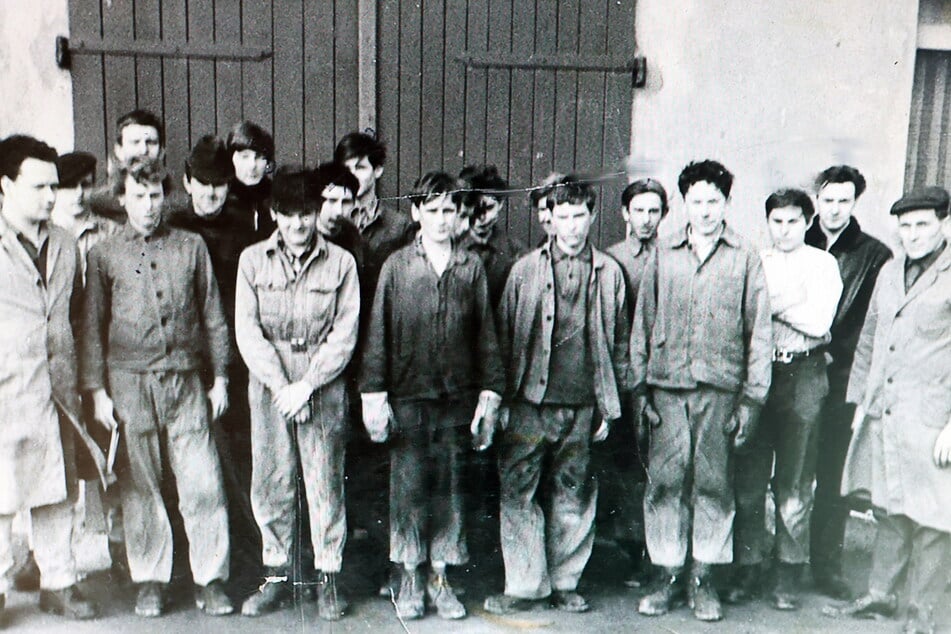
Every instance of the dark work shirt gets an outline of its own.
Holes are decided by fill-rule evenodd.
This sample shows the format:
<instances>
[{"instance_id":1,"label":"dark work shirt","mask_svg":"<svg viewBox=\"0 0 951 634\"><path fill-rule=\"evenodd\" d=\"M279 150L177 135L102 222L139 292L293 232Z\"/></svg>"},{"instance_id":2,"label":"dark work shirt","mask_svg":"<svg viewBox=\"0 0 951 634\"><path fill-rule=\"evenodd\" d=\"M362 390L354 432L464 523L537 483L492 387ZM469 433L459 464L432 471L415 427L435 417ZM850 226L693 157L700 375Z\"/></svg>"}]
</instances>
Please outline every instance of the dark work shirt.
<instances>
[{"instance_id":1,"label":"dark work shirt","mask_svg":"<svg viewBox=\"0 0 951 634\"><path fill-rule=\"evenodd\" d=\"M483 389L503 393L505 381L487 289L485 270L477 256L454 247L443 275L437 275L422 247L421 238L417 237L413 243L395 252L383 266L375 295L364 357L360 369L360 391L364 393L387 392L392 400L437 400L470 398Z\"/></svg>"},{"instance_id":2,"label":"dark work shirt","mask_svg":"<svg viewBox=\"0 0 951 634\"><path fill-rule=\"evenodd\" d=\"M543 401L547 404L570 405L587 405L595 403L594 380L595 370L586 328L587 305L587 290L592 268L592 252L589 244L578 254L573 256L564 252L555 244L552 249L555 286L555 313L548 384Z\"/></svg>"},{"instance_id":3,"label":"dark work shirt","mask_svg":"<svg viewBox=\"0 0 951 634\"><path fill-rule=\"evenodd\" d=\"M904 282L905 292L907 293L924 272L930 268L946 248L946 242L942 241L938 248L937 248L927 255L917 259L906 258L904 268Z\"/></svg>"},{"instance_id":4,"label":"dark work shirt","mask_svg":"<svg viewBox=\"0 0 951 634\"><path fill-rule=\"evenodd\" d=\"M624 275L628 293L628 303L629 317L632 318L643 272L646 264L656 247L656 237L650 240L641 240L631 234L625 239L609 247L605 251L621 265Z\"/></svg>"},{"instance_id":5,"label":"dark work shirt","mask_svg":"<svg viewBox=\"0 0 951 634\"><path fill-rule=\"evenodd\" d=\"M371 299L375 290L384 263L395 251L413 242L416 232L416 226L407 215L401 213L397 207L392 208L380 201L381 209L376 218L360 230L364 240L364 250L365 258L364 269L365 275L360 281L367 286Z\"/></svg>"},{"instance_id":6,"label":"dark work shirt","mask_svg":"<svg viewBox=\"0 0 951 634\"><path fill-rule=\"evenodd\" d=\"M251 225L255 243L266 239L276 230L276 223L270 215L271 181L266 176L261 182L253 186L248 186L234 178L230 181L229 190L229 196L227 205L245 218Z\"/></svg>"},{"instance_id":7,"label":"dark work shirt","mask_svg":"<svg viewBox=\"0 0 951 634\"><path fill-rule=\"evenodd\" d=\"M44 227L40 233L40 244L38 247L28 238L20 233L16 233L17 238L26 251L37 270L44 285L46 284L48 279L47 270L48 234Z\"/></svg>"},{"instance_id":8,"label":"dark work shirt","mask_svg":"<svg viewBox=\"0 0 951 634\"><path fill-rule=\"evenodd\" d=\"M226 376L230 353L229 334L206 245L198 235L162 225L151 236L142 236L127 223L118 233L98 243L89 252L81 335L78 340L80 355L80 384L82 389L89 390L106 387L107 368L133 372L201 370L206 380Z\"/></svg>"},{"instance_id":9,"label":"dark work shirt","mask_svg":"<svg viewBox=\"0 0 951 634\"><path fill-rule=\"evenodd\" d=\"M478 255L482 261L486 269L490 299L494 309L499 305L510 270L516 261L527 252L526 247L520 242L509 237L496 225L492 230L487 240L482 240L469 231L460 240L461 247Z\"/></svg>"}]
</instances>

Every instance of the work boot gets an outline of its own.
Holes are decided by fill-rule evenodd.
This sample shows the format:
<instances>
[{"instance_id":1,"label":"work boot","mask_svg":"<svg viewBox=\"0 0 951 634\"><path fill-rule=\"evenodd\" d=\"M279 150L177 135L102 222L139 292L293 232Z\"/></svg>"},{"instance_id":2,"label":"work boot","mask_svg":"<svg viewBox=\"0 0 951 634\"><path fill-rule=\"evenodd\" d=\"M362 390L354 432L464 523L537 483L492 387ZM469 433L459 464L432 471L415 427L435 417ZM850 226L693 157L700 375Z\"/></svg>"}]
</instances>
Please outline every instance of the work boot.
<instances>
[{"instance_id":1,"label":"work boot","mask_svg":"<svg viewBox=\"0 0 951 634\"><path fill-rule=\"evenodd\" d=\"M61 615L74 620L82 620L95 618L98 614L98 606L93 602L85 598L75 584L60 590L40 590L39 607L41 611L51 614Z\"/></svg>"},{"instance_id":2,"label":"work boot","mask_svg":"<svg viewBox=\"0 0 951 634\"><path fill-rule=\"evenodd\" d=\"M799 585L800 565L778 562L776 570L776 584L772 594L773 607L778 610L788 611L797 610L799 607Z\"/></svg>"},{"instance_id":3,"label":"work boot","mask_svg":"<svg viewBox=\"0 0 951 634\"><path fill-rule=\"evenodd\" d=\"M675 568L664 568L662 578L658 579L654 591L641 598L638 607L638 613L648 616L658 616L666 614L669 610L684 604L686 597L686 590L684 584L684 572L682 567Z\"/></svg>"},{"instance_id":4,"label":"work boot","mask_svg":"<svg viewBox=\"0 0 951 634\"><path fill-rule=\"evenodd\" d=\"M695 618L701 621L720 621L723 617L722 607L718 595L713 583L711 566L694 561L690 584L690 589L688 595L688 599L692 606Z\"/></svg>"},{"instance_id":5,"label":"work boot","mask_svg":"<svg viewBox=\"0 0 951 634\"><path fill-rule=\"evenodd\" d=\"M396 602L396 608L398 616L403 619L418 619L423 617L425 608L424 603L425 590L421 572L416 568L410 571L403 568L400 587Z\"/></svg>"},{"instance_id":6,"label":"work boot","mask_svg":"<svg viewBox=\"0 0 951 634\"><path fill-rule=\"evenodd\" d=\"M348 603L344 596L338 590L336 582L336 575L333 573L322 573L319 578L317 588L318 613L321 619L329 621L338 621L344 614L348 607Z\"/></svg>"},{"instance_id":7,"label":"work boot","mask_svg":"<svg viewBox=\"0 0 951 634\"><path fill-rule=\"evenodd\" d=\"M723 601L728 604L740 604L745 603L755 598L759 593L761 581L760 564L748 564L744 565L735 565L730 584L724 596Z\"/></svg>"},{"instance_id":8,"label":"work boot","mask_svg":"<svg viewBox=\"0 0 951 634\"><path fill-rule=\"evenodd\" d=\"M931 606L919 606L913 603L909 605L907 619L902 631L905 634L934 634L935 630L935 622L933 614L933 610Z\"/></svg>"},{"instance_id":9,"label":"work boot","mask_svg":"<svg viewBox=\"0 0 951 634\"><path fill-rule=\"evenodd\" d=\"M140 584L136 599L135 612L137 616L149 618L154 618L162 615L165 607L164 584L156 582L147 582Z\"/></svg>"},{"instance_id":10,"label":"work boot","mask_svg":"<svg viewBox=\"0 0 951 634\"><path fill-rule=\"evenodd\" d=\"M291 585L284 570L269 568L266 573L266 577L256 593L247 598L242 605L242 615L252 617L260 616L274 611L289 604L293 598Z\"/></svg>"},{"instance_id":11,"label":"work boot","mask_svg":"<svg viewBox=\"0 0 951 634\"><path fill-rule=\"evenodd\" d=\"M222 616L232 614L234 610L233 604L224 590L221 580L215 580L205 586L199 586L196 590L196 607L207 615L214 616Z\"/></svg>"},{"instance_id":12,"label":"work boot","mask_svg":"<svg viewBox=\"0 0 951 634\"><path fill-rule=\"evenodd\" d=\"M891 617L897 609L897 597L892 594L883 594L876 592L869 593L843 606L827 606L821 611L824 615L833 617L846 616L869 619L874 618Z\"/></svg>"},{"instance_id":13,"label":"work boot","mask_svg":"<svg viewBox=\"0 0 951 634\"><path fill-rule=\"evenodd\" d=\"M14 587L17 591L24 592L34 592L40 590L40 572L37 565L32 551L29 552L26 560L14 575Z\"/></svg>"},{"instance_id":14,"label":"work boot","mask_svg":"<svg viewBox=\"0 0 951 634\"><path fill-rule=\"evenodd\" d=\"M532 610L539 601L531 599L521 598L503 594L489 596L485 599L484 606L485 611L495 615L504 616L524 611Z\"/></svg>"},{"instance_id":15,"label":"work boot","mask_svg":"<svg viewBox=\"0 0 951 634\"><path fill-rule=\"evenodd\" d=\"M467 614L466 609L459 600L449 582L445 572L440 573L430 572L426 590L430 604L435 607L439 616L444 619L453 620L464 618Z\"/></svg>"}]
</instances>

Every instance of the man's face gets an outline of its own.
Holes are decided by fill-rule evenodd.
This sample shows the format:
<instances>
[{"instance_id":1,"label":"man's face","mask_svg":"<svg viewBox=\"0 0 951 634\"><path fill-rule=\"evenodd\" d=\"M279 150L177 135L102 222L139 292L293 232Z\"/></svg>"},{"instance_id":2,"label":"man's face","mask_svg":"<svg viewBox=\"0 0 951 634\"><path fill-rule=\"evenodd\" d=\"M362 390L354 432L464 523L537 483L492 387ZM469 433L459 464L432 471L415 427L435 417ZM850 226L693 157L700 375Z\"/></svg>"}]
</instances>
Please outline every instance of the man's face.
<instances>
[{"instance_id":1,"label":"man's face","mask_svg":"<svg viewBox=\"0 0 951 634\"><path fill-rule=\"evenodd\" d=\"M912 210L901 214L898 218L898 233L903 247L908 257L914 260L928 255L936 249L943 239L943 222L933 209Z\"/></svg>"},{"instance_id":2,"label":"man's face","mask_svg":"<svg viewBox=\"0 0 951 634\"><path fill-rule=\"evenodd\" d=\"M362 197L369 192L374 190L376 182L381 176L383 172L383 166L374 167L370 162L368 157L363 156L361 157L355 157L345 160L344 164L358 180L359 184L358 197Z\"/></svg>"},{"instance_id":3,"label":"man's face","mask_svg":"<svg viewBox=\"0 0 951 634\"><path fill-rule=\"evenodd\" d=\"M194 211L199 217L212 217L221 211L227 198L229 188L227 183L216 185L204 183L194 177L184 176L183 180L184 188L191 197Z\"/></svg>"},{"instance_id":4,"label":"man's face","mask_svg":"<svg viewBox=\"0 0 951 634\"><path fill-rule=\"evenodd\" d=\"M773 209L769 214L767 223L773 246L778 250L784 252L791 252L804 245L806 232L811 225L811 219L807 222L801 208L797 206L787 206Z\"/></svg>"},{"instance_id":5,"label":"man's face","mask_svg":"<svg viewBox=\"0 0 951 634\"><path fill-rule=\"evenodd\" d=\"M70 217L77 218L83 216L87 211L87 196L93 185L93 177L90 173L82 179L75 187L59 187L56 194L55 211L58 217Z\"/></svg>"},{"instance_id":6,"label":"man's face","mask_svg":"<svg viewBox=\"0 0 951 634\"><path fill-rule=\"evenodd\" d=\"M158 130L154 127L135 124L130 124L121 129L120 138L115 147L115 153L117 158L126 163L135 158L143 157L158 158L161 149Z\"/></svg>"},{"instance_id":7,"label":"man's face","mask_svg":"<svg viewBox=\"0 0 951 634\"><path fill-rule=\"evenodd\" d=\"M3 209L28 224L37 224L48 220L55 203L58 184L58 173L55 163L43 161L33 158L26 158L22 163L17 177L13 180L5 176L0 179L0 187L3 193Z\"/></svg>"},{"instance_id":8,"label":"man's face","mask_svg":"<svg viewBox=\"0 0 951 634\"><path fill-rule=\"evenodd\" d=\"M554 206L551 212L551 229L559 244L572 252L583 248L588 238L594 215L585 203L576 203L565 202Z\"/></svg>"},{"instance_id":9,"label":"man's face","mask_svg":"<svg viewBox=\"0 0 951 634\"><path fill-rule=\"evenodd\" d=\"M355 204L352 192L348 189L342 186L330 184L321 193L322 202L319 214L319 219L322 226L327 227L331 227L340 218L351 220Z\"/></svg>"},{"instance_id":10,"label":"man's face","mask_svg":"<svg viewBox=\"0 0 951 634\"><path fill-rule=\"evenodd\" d=\"M152 234L161 222L163 205L165 197L162 183L141 183L127 175L125 183L125 193L118 198L127 213L129 223L139 234L147 236Z\"/></svg>"},{"instance_id":11,"label":"man's face","mask_svg":"<svg viewBox=\"0 0 951 634\"><path fill-rule=\"evenodd\" d=\"M817 197L817 213L821 227L831 233L838 232L847 226L852 216L856 204L855 185L851 181L842 183L826 183L819 191Z\"/></svg>"},{"instance_id":12,"label":"man's face","mask_svg":"<svg viewBox=\"0 0 951 634\"><path fill-rule=\"evenodd\" d=\"M234 166L236 178L242 183L247 186L253 186L259 184L268 170L269 163L266 157L262 154L252 149L246 149L237 151L232 154L232 162Z\"/></svg>"},{"instance_id":13,"label":"man's face","mask_svg":"<svg viewBox=\"0 0 951 634\"><path fill-rule=\"evenodd\" d=\"M442 244L450 241L453 235L458 213L458 209L450 194L445 193L434 196L428 200L411 207L411 213L414 221L419 222L422 236L433 243Z\"/></svg>"},{"instance_id":14,"label":"man's face","mask_svg":"<svg viewBox=\"0 0 951 634\"><path fill-rule=\"evenodd\" d=\"M272 210L272 216L276 223L281 236L287 246L291 248L303 249L310 245L316 232L317 215L316 211L306 210L299 213L279 213Z\"/></svg>"},{"instance_id":15,"label":"man's face","mask_svg":"<svg viewBox=\"0 0 951 634\"><path fill-rule=\"evenodd\" d=\"M656 236L657 230L664 214L663 204L659 195L653 192L643 192L632 197L626 209L622 209L622 216L629 227L631 234L640 240L651 240Z\"/></svg>"},{"instance_id":16,"label":"man's face","mask_svg":"<svg viewBox=\"0 0 951 634\"><path fill-rule=\"evenodd\" d=\"M690 186L684 197L686 212L692 231L702 237L712 237L719 231L725 218L728 201L722 192L712 183L705 181L699 181Z\"/></svg>"},{"instance_id":17,"label":"man's face","mask_svg":"<svg viewBox=\"0 0 951 634\"><path fill-rule=\"evenodd\" d=\"M551 212L548 208L548 201L546 196L538 201L536 208L537 217L540 224L546 235L552 235L551 222Z\"/></svg>"},{"instance_id":18,"label":"man's face","mask_svg":"<svg viewBox=\"0 0 951 634\"><path fill-rule=\"evenodd\" d=\"M503 201L494 196L488 195L482 195L479 200L480 209L478 211L480 215L475 215L471 223L473 230L484 235L491 231L498 219L503 205Z\"/></svg>"}]
</instances>

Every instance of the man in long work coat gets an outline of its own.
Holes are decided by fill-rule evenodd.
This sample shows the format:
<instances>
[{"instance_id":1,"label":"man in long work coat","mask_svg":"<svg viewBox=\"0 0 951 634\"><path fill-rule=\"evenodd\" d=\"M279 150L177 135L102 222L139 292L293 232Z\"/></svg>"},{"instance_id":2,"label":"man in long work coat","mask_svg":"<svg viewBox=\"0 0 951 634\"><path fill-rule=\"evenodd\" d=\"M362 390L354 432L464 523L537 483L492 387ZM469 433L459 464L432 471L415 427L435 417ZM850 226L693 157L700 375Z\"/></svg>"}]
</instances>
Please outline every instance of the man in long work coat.
<instances>
[{"instance_id":1,"label":"man in long work coat","mask_svg":"<svg viewBox=\"0 0 951 634\"><path fill-rule=\"evenodd\" d=\"M898 230L904 254L883 266L857 348L847 398L858 406L853 421L854 431L843 478L842 493L868 495L878 519L868 593L837 612L860 617L889 615L897 609L896 592L904 576L910 611L904 632L934 632L933 606L942 598L951 565L951 430L951 254L943 231L949 211L949 195L943 188L931 187L909 192L892 206L891 214L898 216Z\"/></svg>"},{"instance_id":2,"label":"man in long work coat","mask_svg":"<svg viewBox=\"0 0 951 634\"><path fill-rule=\"evenodd\" d=\"M79 420L79 402L76 387L76 357L71 322L72 304L82 284L75 241L68 233L48 223L58 182L55 150L34 138L17 135L0 141L0 189L4 195L0 218L0 440L0 611L9 585L9 574L14 564L11 535L14 513L25 510L31 511L35 558L40 571L40 609L78 619L95 617L98 608L82 596L76 586L77 576L71 546L73 518L72 499L77 492L73 434L68 417Z\"/></svg>"}]
</instances>

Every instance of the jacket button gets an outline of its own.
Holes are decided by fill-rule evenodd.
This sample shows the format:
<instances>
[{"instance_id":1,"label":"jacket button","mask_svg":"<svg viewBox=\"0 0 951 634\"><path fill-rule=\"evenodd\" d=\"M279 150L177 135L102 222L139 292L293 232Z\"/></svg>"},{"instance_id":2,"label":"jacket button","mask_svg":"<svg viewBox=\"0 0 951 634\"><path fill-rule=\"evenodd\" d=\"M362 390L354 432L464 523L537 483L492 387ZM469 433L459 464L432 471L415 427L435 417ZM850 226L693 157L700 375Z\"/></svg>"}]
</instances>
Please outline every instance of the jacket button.
<instances>
[{"instance_id":1,"label":"jacket button","mask_svg":"<svg viewBox=\"0 0 951 634\"><path fill-rule=\"evenodd\" d=\"M161 325L164 326L167 324L167 317L162 316L160 320Z\"/></svg>"},{"instance_id":2,"label":"jacket button","mask_svg":"<svg viewBox=\"0 0 951 634\"><path fill-rule=\"evenodd\" d=\"M888 384L892 384L893 383L893 379L892 377L888 377L886 380L886 381Z\"/></svg>"},{"instance_id":3,"label":"jacket button","mask_svg":"<svg viewBox=\"0 0 951 634\"><path fill-rule=\"evenodd\" d=\"M157 269L157 265L156 262L152 261L154 262L150 262L150 267L152 270L156 270Z\"/></svg>"},{"instance_id":4,"label":"jacket button","mask_svg":"<svg viewBox=\"0 0 951 634\"><path fill-rule=\"evenodd\" d=\"M163 292L160 290L156 292L156 296L159 300L160 299L163 297Z\"/></svg>"},{"instance_id":5,"label":"jacket button","mask_svg":"<svg viewBox=\"0 0 951 634\"><path fill-rule=\"evenodd\" d=\"M546 321L550 322L552 321L552 317L553 316L549 315L547 316L546 317Z\"/></svg>"},{"instance_id":6,"label":"jacket button","mask_svg":"<svg viewBox=\"0 0 951 634\"><path fill-rule=\"evenodd\" d=\"M892 352L896 351L895 350L895 346L894 345L890 345L889 347L889 351Z\"/></svg>"},{"instance_id":7,"label":"jacket button","mask_svg":"<svg viewBox=\"0 0 951 634\"><path fill-rule=\"evenodd\" d=\"M891 415L891 411L890 409L886 409L884 412L885 415Z\"/></svg>"}]
</instances>

